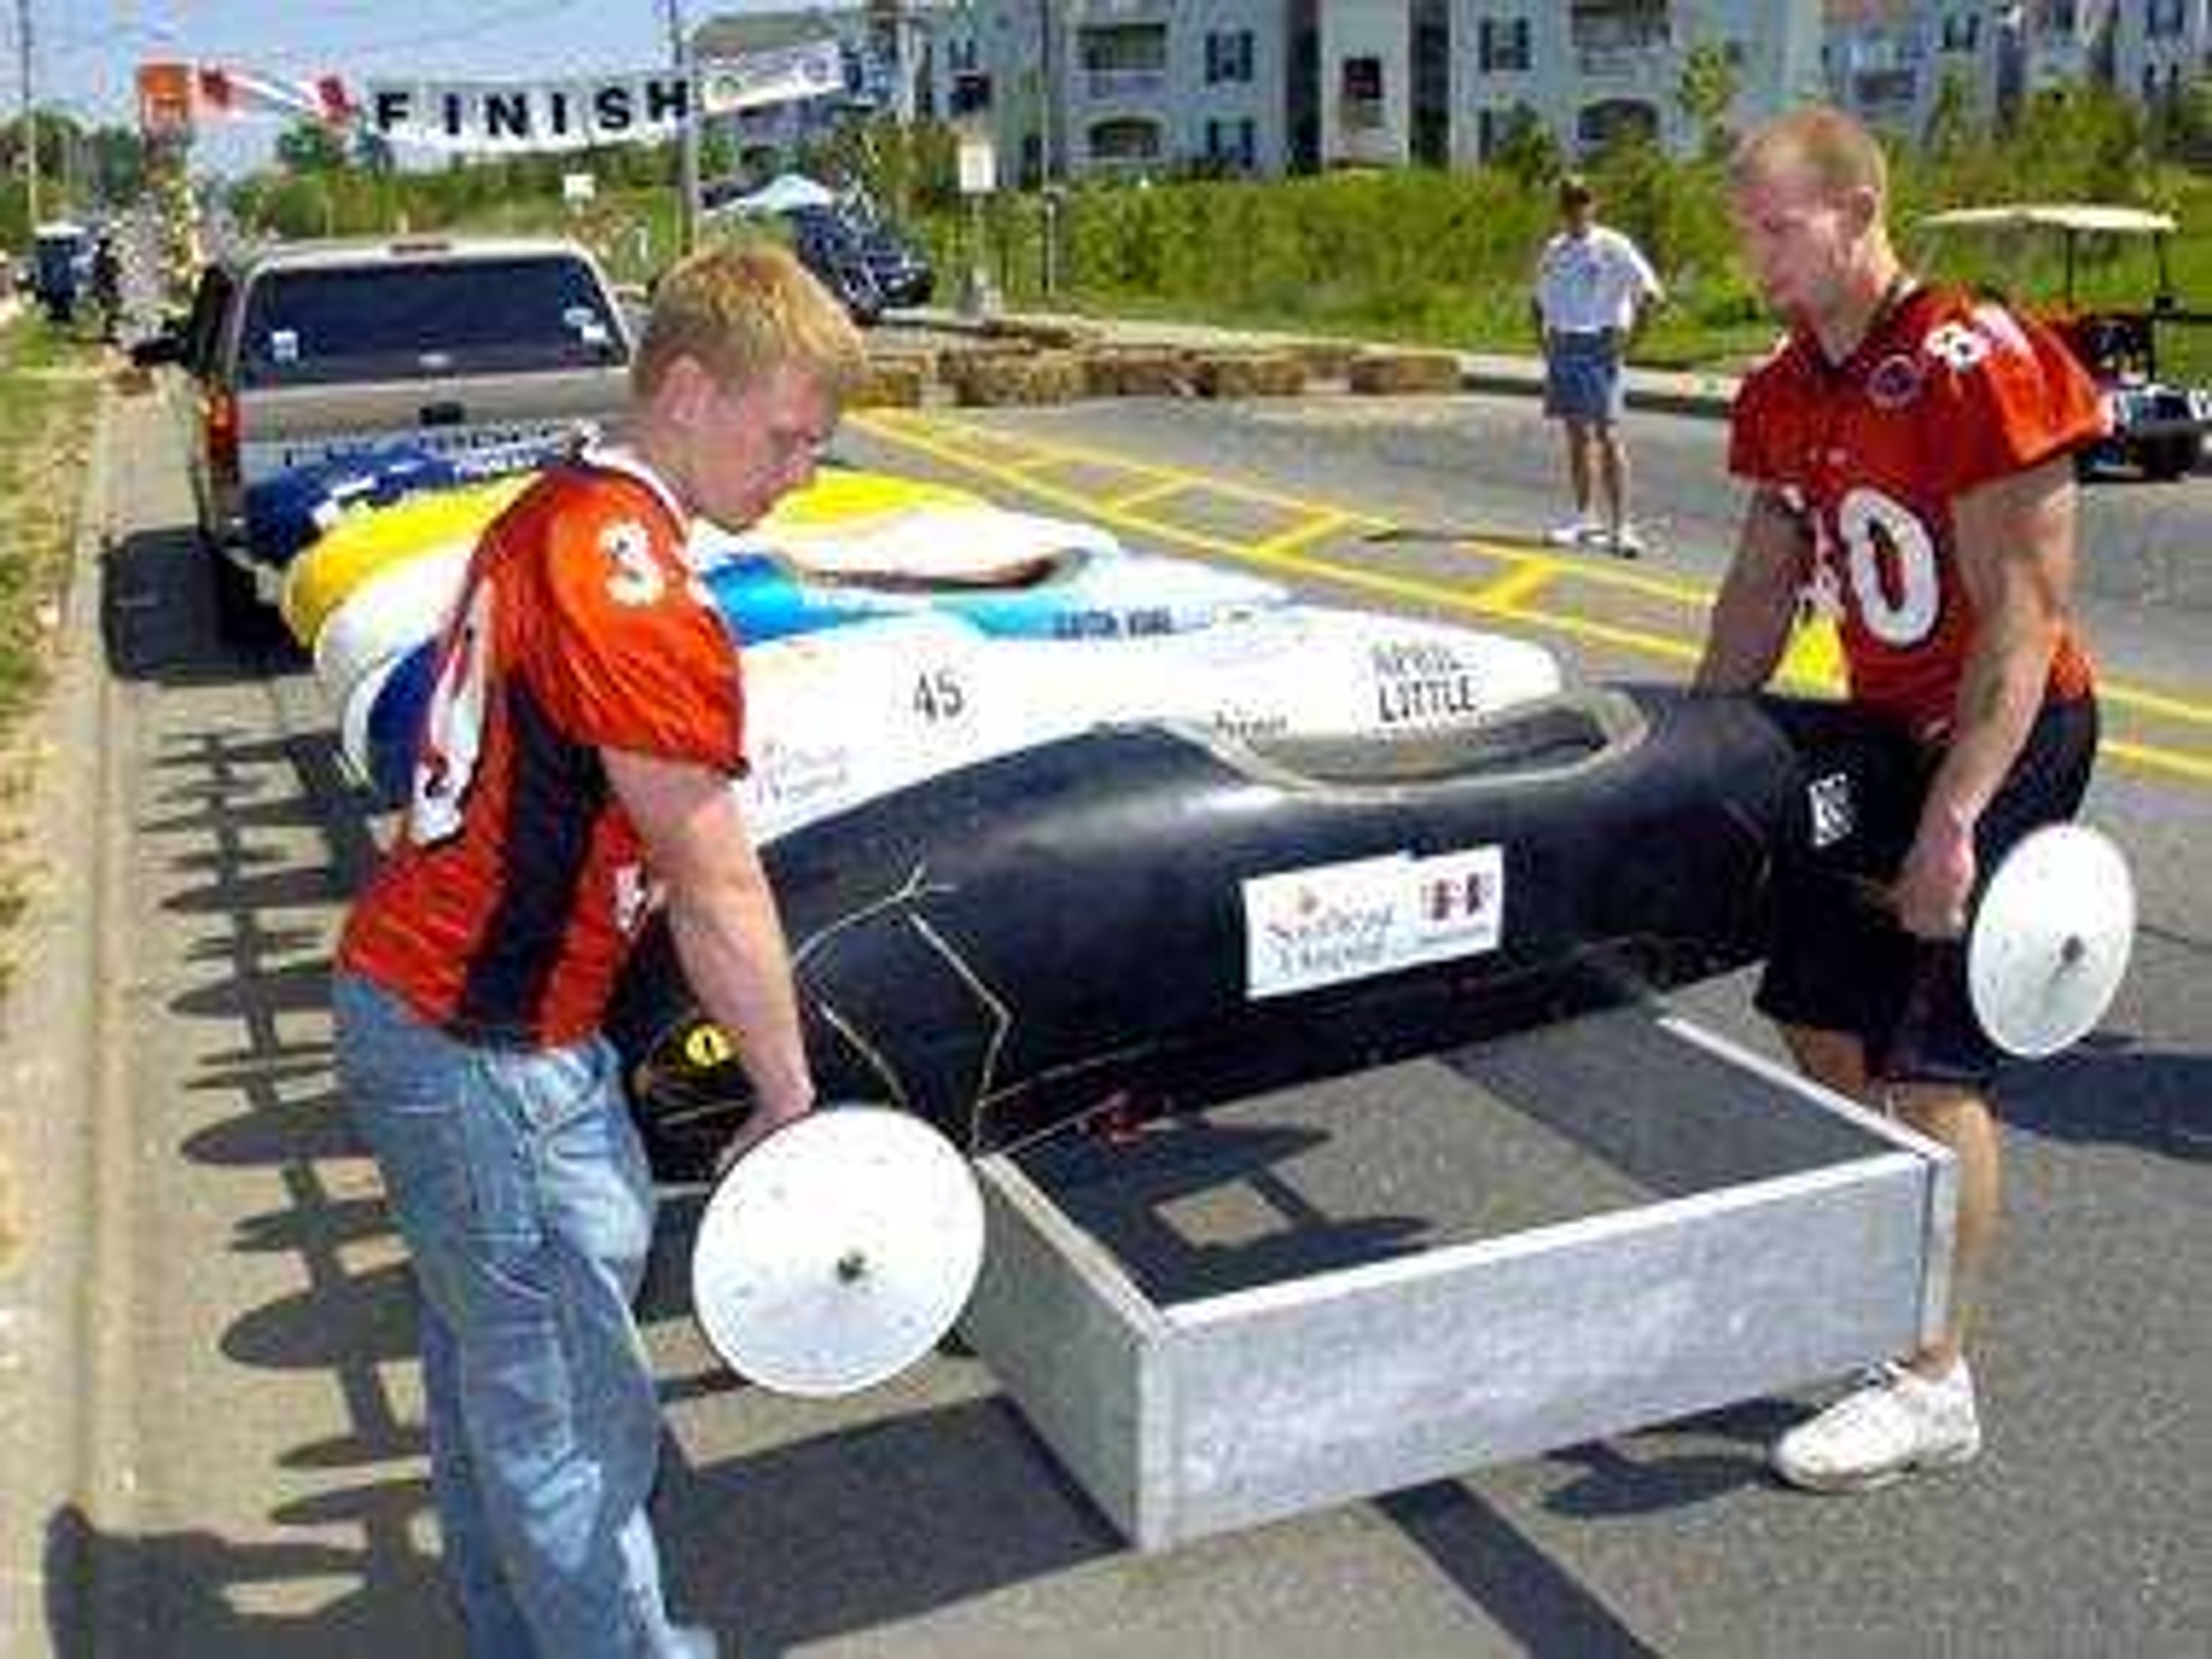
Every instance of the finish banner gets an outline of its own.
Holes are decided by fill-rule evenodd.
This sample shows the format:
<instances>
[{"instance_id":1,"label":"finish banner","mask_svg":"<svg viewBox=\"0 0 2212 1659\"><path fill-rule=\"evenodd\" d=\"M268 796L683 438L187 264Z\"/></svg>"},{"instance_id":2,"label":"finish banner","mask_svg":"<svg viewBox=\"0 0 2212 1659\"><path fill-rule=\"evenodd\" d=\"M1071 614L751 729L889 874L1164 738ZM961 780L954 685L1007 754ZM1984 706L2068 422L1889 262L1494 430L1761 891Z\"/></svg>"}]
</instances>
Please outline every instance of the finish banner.
<instances>
[{"instance_id":1,"label":"finish banner","mask_svg":"<svg viewBox=\"0 0 2212 1659\"><path fill-rule=\"evenodd\" d=\"M526 83L445 81L369 81L360 101L360 118L365 129L395 145L483 153L562 150L670 138L678 135L692 110L692 83L680 72L666 70Z\"/></svg>"}]
</instances>

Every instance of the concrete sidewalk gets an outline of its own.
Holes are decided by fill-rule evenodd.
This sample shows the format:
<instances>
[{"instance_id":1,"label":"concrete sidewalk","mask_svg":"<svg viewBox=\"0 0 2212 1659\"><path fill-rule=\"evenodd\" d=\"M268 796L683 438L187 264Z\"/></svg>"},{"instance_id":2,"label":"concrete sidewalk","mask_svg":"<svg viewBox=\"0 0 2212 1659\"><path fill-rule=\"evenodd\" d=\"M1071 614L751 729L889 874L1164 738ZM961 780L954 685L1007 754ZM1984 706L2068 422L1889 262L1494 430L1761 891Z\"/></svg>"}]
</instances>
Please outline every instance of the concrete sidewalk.
<instances>
[{"instance_id":1,"label":"concrete sidewalk","mask_svg":"<svg viewBox=\"0 0 2212 1659\"><path fill-rule=\"evenodd\" d=\"M1278 350L1315 343L1354 349L1431 349L1319 333L1249 329L1155 319L1099 317L1071 312L1002 310L980 318L945 307L924 307L887 314L889 323L915 325L945 333L993 337L1062 338L1072 333L1096 336L1109 346L1207 349ZM1626 373L1626 392L1631 407L1724 419L1740 382L1734 375L1632 367ZM1543 387L1544 364L1534 356L1455 351L1463 391L1539 396Z\"/></svg>"}]
</instances>

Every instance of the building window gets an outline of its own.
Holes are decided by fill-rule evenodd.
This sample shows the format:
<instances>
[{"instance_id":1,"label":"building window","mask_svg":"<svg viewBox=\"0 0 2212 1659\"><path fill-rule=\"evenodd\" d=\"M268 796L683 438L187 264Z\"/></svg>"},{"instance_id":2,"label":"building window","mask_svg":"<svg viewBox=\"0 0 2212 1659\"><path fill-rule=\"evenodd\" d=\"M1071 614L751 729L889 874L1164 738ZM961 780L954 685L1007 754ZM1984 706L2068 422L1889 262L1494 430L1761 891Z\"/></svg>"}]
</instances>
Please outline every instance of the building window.
<instances>
[{"instance_id":1,"label":"building window","mask_svg":"<svg viewBox=\"0 0 2212 1659\"><path fill-rule=\"evenodd\" d=\"M1103 163L1139 164L1158 162L1162 154L1161 131L1158 124L1133 117L1102 121L1090 128L1089 151L1095 160Z\"/></svg>"},{"instance_id":2,"label":"building window","mask_svg":"<svg viewBox=\"0 0 2212 1659\"><path fill-rule=\"evenodd\" d=\"M1346 130L1376 130L1385 126L1384 74L1382 59L1375 57L1347 58L1341 62L1340 112L1341 124Z\"/></svg>"},{"instance_id":3,"label":"building window","mask_svg":"<svg viewBox=\"0 0 2212 1659\"><path fill-rule=\"evenodd\" d=\"M1941 33L1941 48L1944 52L1972 53L1978 50L1981 18L1978 13L1949 14L1943 18Z\"/></svg>"},{"instance_id":4,"label":"building window","mask_svg":"<svg viewBox=\"0 0 2212 1659\"><path fill-rule=\"evenodd\" d=\"M1208 161L1247 173L1253 172L1256 164L1256 123L1250 117L1228 120L1208 119L1206 124L1206 154Z\"/></svg>"},{"instance_id":5,"label":"building window","mask_svg":"<svg viewBox=\"0 0 2212 1659\"><path fill-rule=\"evenodd\" d=\"M1528 72L1531 64L1531 25L1527 18L1506 19L1483 18L1479 27L1479 63L1482 72Z\"/></svg>"},{"instance_id":6,"label":"building window","mask_svg":"<svg viewBox=\"0 0 2212 1659\"><path fill-rule=\"evenodd\" d=\"M1651 104L1633 99L1607 100L1583 108L1577 117L1577 142L1583 154L1595 153L1622 141L1656 143L1659 131L1659 112Z\"/></svg>"},{"instance_id":7,"label":"building window","mask_svg":"<svg viewBox=\"0 0 2212 1659\"><path fill-rule=\"evenodd\" d=\"M1254 80L1254 33L1249 30L1209 32L1206 38L1206 81L1209 85L1228 82L1249 83Z\"/></svg>"},{"instance_id":8,"label":"building window","mask_svg":"<svg viewBox=\"0 0 2212 1659\"><path fill-rule=\"evenodd\" d=\"M2148 0L2145 29L2146 36L2150 39L2177 38L2185 31L2185 0Z\"/></svg>"}]
</instances>

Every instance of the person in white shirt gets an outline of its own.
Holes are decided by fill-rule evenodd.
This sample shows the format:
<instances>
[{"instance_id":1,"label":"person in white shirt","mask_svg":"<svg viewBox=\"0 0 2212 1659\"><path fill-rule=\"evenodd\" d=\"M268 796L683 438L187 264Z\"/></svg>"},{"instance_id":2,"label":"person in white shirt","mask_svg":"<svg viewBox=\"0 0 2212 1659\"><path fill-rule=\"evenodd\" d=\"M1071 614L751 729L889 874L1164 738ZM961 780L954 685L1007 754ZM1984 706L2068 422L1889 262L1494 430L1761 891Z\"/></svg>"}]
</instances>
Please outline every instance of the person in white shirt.
<instances>
[{"instance_id":1,"label":"person in white shirt","mask_svg":"<svg viewBox=\"0 0 2212 1659\"><path fill-rule=\"evenodd\" d=\"M1600 547L1623 557L1636 557L1644 544L1627 514L1628 465L1619 430L1624 406L1622 366L1626 348L1664 292L1646 258L1626 234L1595 221L1595 194L1584 179L1570 173L1559 185L1558 201L1563 227L1547 240L1537 263L1531 309L1546 365L1545 413L1562 422L1577 517L1548 533L1557 545Z\"/></svg>"}]
</instances>

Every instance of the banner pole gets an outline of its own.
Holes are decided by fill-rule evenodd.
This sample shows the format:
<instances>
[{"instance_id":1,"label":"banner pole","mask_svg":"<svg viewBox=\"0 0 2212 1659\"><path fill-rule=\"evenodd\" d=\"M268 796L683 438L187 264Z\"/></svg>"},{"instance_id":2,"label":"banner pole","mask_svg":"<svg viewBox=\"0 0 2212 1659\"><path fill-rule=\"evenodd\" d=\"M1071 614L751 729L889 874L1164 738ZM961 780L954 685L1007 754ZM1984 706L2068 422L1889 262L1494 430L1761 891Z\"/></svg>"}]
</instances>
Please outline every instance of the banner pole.
<instances>
[{"instance_id":1,"label":"banner pole","mask_svg":"<svg viewBox=\"0 0 2212 1659\"><path fill-rule=\"evenodd\" d=\"M687 255L696 247L700 213L700 157L698 128L702 115L699 106L700 92L683 10L682 0L666 0L665 7L674 67L684 78L687 88L684 112L678 138L679 160L677 229L677 257Z\"/></svg>"}]
</instances>

